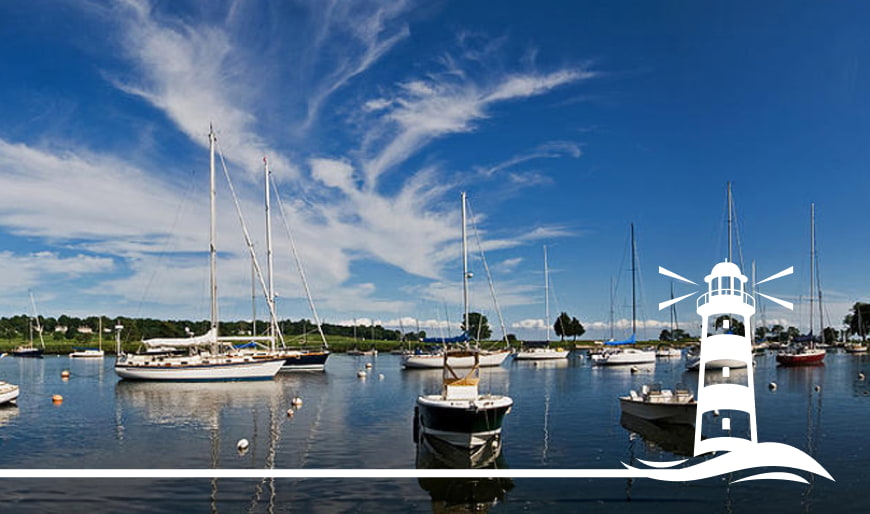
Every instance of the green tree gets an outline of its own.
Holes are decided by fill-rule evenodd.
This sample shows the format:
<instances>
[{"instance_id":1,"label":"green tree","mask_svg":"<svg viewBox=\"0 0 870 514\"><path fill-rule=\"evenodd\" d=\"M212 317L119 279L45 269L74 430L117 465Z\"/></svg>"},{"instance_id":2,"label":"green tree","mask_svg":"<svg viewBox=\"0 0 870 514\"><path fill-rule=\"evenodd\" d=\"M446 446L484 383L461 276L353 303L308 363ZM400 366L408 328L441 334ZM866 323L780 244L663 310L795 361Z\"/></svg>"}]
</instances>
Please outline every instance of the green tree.
<instances>
[{"instance_id":1,"label":"green tree","mask_svg":"<svg viewBox=\"0 0 870 514\"><path fill-rule=\"evenodd\" d=\"M723 315L716 318L714 325L716 329L724 328L724 321L730 319L730 327L728 330L728 332L741 336L745 335L745 330L744 325L742 322L727 315Z\"/></svg>"},{"instance_id":2,"label":"green tree","mask_svg":"<svg viewBox=\"0 0 870 514\"><path fill-rule=\"evenodd\" d=\"M470 339L479 340L485 340L491 338L491 330L489 326L487 317L477 312L469 312L468 317L467 324L464 315L463 316L461 327L468 335Z\"/></svg>"},{"instance_id":3,"label":"green tree","mask_svg":"<svg viewBox=\"0 0 870 514\"><path fill-rule=\"evenodd\" d=\"M571 318L566 312L562 312L559 316L555 322L553 326L556 335L560 336L562 342L564 342L566 336L571 336Z\"/></svg>"},{"instance_id":4,"label":"green tree","mask_svg":"<svg viewBox=\"0 0 870 514\"><path fill-rule=\"evenodd\" d=\"M581 336L585 333L585 329L581 323L576 317L572 317L570 325L570 336L573 336L573 340L576 342L577 337Z\"/></svg>"},{"instance_id":5,"label":"green tree","mask_svg":"<svg viewBox=\"0 0 870 514\"><path fill-rule=\"evenodd\" d=\"M856 302L852 307L849 314L845 317L844 322L848 325L850 333L859 335L864 342L870 329L870 304L860 302Z\"/></svg>"},{"instance_id":6,"label":"green tree","mask_svg":"<svg viewBox=\"0 0 870 514\"><path fill-rule=\"evenodd\" d=\"M831 327L825 327L823 331L823 338L826 343L830 343L838 340L841 332Z\"/></svg>"},{"instance_id":7,"label":"green tree","mask_svg":"<svg viewBox=\"0 0 870 514\"><path fill-rule=\"evenodd\" d=\"M673 337L669 329L664 329L660 332L659 339L661 341L673 341L672 337Z\"/></svg>"}]
</instances>

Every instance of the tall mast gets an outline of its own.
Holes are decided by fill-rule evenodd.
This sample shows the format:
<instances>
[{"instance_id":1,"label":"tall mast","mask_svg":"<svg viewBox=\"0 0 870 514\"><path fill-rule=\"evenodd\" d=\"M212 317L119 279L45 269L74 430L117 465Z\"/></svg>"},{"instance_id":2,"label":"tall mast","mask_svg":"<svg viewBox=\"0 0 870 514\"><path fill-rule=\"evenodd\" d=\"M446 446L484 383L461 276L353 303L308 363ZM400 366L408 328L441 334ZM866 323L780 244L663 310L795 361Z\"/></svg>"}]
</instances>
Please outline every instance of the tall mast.
<instances>
[{"instance_id":1,"label":"tall mast","mask_svg":"<svg viewBox=\"0 0 870 514\"><path fill-rule=\"evenodd\" d=\"M466 192L461 192L462 210L462 228L461 233L462 241L461 241L463 265L463 292L464 320L466 334L468 335L470 330L470 326L468 300L468 281L469 275L468 270L467 247L466 220Z\"/></svg>"},{"instance_id":2,"label":"tall mast","mask_svg":"<svg viewBox=\"0 0 870 514\"><path fill-rule=\"evenodd\" d=\"M732 203L731 184L729 180L727 183L727 196L728 216L727 220L728 228L728 262L733 262L732 255L732 220L733 222Z\"/></svg>"},{"instance_id":3,"label":"tall mast","mask_svg":"<svg viewBox=\"0 0 870 514\"><path fill-rule=\"evenodd\" d=\"M810 333L812 333L814 326L813 312L814 308L814 300L815 290L814 292L815 279L814 275L815 271L815 242L814 219L814 203L811 203L811 251L810 258L811 256L810 277Z\"/></svg>"},{"instance_id":4,"label":"tall mast","mask_svg":"<svg viewBox=\"0 0 870 514\"><path fill-rule=\"evenodd\" d=\"M265 186L265 210L266 232L265 236L266 240L268 285L267 298L270 308L270 321L269 336L271 339L271 349L275 351L276 326L277 322L274 303L275 299L274 291L273 254L271 237L272 233L270 207L270 171L267 159L264 156L263 160L264 164Z\"/></svg>"},{"instance_id":5,"label":"tall mast","mask_svg":"<svg viewBox=\"0 0 870 514\"><path fill-rule=\"evenodd\" d=\"M549 327L550 329L549 321L550 317L549 306L549 290L548 269L547 250L547 246L545 245L543 246L544 256L544 267L545 289L545 318L546 336L546 340L549 344ZM565 327L562 327L564 333Z\"/></svg>"},{"instance_id":6,"label":"tall mast","mask_svg":"<svg viewBox=\"0 0 870 514\"><path fill-rule=\"evenodd\" d=\"M611 275L610 286L610 340L613 341L614 339L614 283L613 278Z\"/></svg>"},{"instance_id":7,"label":"tall mast","mask_svg":"<svg viewBox=\"0 0 870 514\"><path fill-rule=\"evenodd\" d=\"M218 312L217 293L216 270L216 248L215 244L216 236L216 220L215 153L216 136L212 127L210 124L209 141L210 163L210 241L209 245L210 259L210 291L211 307L210 311L211 321L211 328L217 337L218 325Z\"/></svg>"},{"instance_id":8,"label":"tall mast","mask_svg":"<svg viewBox=\"0 0 870 514\"><path fill-rule=\"evenodd\" d=\"M632 334L636 334L636 285L635 281L636 265L636 254L634 230L634 226L632 222L630 225L631 231L631 261L632 283Z\"/></svg>"},{"instance_id":9,"label":"tall mast","mask_svg":"<svg viewBox=\"0 0 870 514\"><path fill-rule=\"evenodd\" d=\"M254 262L254 257L252 254L251 259L251 287L252 309L252 315L251 336L256 336L257 334L256 326L257 322L257 311L256 302L257 296L255 282L256 284L256 268Z\"/></svg>"}]
</instances>

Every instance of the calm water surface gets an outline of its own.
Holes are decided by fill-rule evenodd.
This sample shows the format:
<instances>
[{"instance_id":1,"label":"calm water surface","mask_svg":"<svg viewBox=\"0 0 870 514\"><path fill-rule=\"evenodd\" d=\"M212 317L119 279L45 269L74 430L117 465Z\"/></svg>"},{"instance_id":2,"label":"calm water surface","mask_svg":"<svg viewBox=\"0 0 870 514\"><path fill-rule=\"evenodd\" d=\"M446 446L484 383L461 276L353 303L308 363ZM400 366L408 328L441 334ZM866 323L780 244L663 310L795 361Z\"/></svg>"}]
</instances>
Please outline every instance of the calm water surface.
<instances>
[{"instance_id":1,"label":"calm water surface","mask_svg":"<svg viewBox=\"0 0 870 514\"><path fill-rule=\"evenodd\" d=\"M416 396L439 391L440 371L402 371L398 356L356 357L333 355L325 373L280 374L274 381L235 383L142 383L119 381L112 369L114 358L91 362L51 356L41 360L0 358L0 379L21 385L20 406L0 409L0 466L7 468L254 468L415 468L417 453L411 425ZM162 479L108 480L0 479L0 509L11 512L92 511L165 512L447 512L472 510L496 512L807 512L870 512L870 442L870 386L855 381L859 370L870 374L870 357L829 353L824 367L777 368L773 355L759 357L755 371L758 439L792 445L814 456L837 481L816 478L808 485L771 481L730 484L726 477L674 484L644 479L524 479L473 482L457 480L377 479L176 480ZM566 363L508 362L501 368L482 370L481 389L510 395L516 404L504 423L502 465L511 468L618 468L634 459L673 460L680 447L691 447L688 434L638 436L621 425L617 396L654 380L669 388L681 381L696 389L697 373L685 372L683 360L659 361L653 369L632 375L627 368L598 368L574 356ZM293 395L301 396L305 403L291 419L285 415ZM235 443L243 437L252 442L248 453L239 455ZM355 373L370 361L375 365L363 381ZM64 395L63 405L52 405L52 394ZM67 368L73 376L65 382L59 374ZM768 389L770 381L779 384L775 392Z\"/></svg>"}]
</instances>

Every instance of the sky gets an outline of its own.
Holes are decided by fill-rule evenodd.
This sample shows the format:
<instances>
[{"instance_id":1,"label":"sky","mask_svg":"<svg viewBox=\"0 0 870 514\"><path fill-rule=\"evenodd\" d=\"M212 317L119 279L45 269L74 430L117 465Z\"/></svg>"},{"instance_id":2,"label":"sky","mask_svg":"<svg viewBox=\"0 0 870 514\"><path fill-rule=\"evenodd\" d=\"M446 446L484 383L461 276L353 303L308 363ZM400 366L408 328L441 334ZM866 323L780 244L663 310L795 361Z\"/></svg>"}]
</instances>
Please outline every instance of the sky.
<instances>
[{"instance_id":1,"label":"sky","mask_svg":"<svg viewBox=\"0 0 870 514\"><path fill-rule=\"evenodd\" d=\"M286 225L273 198L273 233L278 317L312 318L291 250L291 232L320 317L330 323L360 322L454 334L462 314L460 192L469 197L470 309L484 313L499 336L501 311L506 331L524 338L544 338L545 300L543 246L548 248L550 323L562 310L582 321L588 338L610 338L626 337L631 323L630 223L636 231L639 338L653 338L669 325L669 311L658 311L658 302L699 289L658 274L661 265L700 284L713 265L728 257L726 183L732 184L735 217L734 258L748 276L754 260L759 280L794 265L795 274L761 285L764 293L796 303L794 312L762 300L765 321L809 329L810 205L815 203L818 263L827 325L839 327L851 303L869 300L870 280L864 264L870 245L862 218L870 192L870 37L866 2L575 2L249 1L37 1L0 3L0 97L0 316L30 312L29 290L42 316L95 315L195 319L208 318L208 131L213 124L218 140L217 224L218 284L221 319L250 319L254 297L260 319L266 317L262 292L251 293L251 262L221 162L226 164L261 266L265 267L263 158L268 157ZM680 327L697 334L694 298L677 304Z\"/></svg>"}]
</instances>

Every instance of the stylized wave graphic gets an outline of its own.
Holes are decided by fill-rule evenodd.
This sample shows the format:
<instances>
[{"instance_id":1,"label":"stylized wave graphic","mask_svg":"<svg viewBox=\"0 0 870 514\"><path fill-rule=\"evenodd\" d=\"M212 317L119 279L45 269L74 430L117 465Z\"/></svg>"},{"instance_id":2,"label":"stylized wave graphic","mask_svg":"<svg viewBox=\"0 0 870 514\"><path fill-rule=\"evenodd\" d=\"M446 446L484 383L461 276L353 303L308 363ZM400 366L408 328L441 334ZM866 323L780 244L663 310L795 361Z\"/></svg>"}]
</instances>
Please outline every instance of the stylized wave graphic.
<instances>
[{"instance_id":1,"label":"stylized wave graphic","mask_svg":"<svg viewBox=\"0 0 870 514\"><path fill-rule=\"evenodd\" d=\"M809 472L834 481L831 475L814 459L802 451L790 446L780 443L767 442L767 443L750 444L740 449L728 452L692 465L676 468L672 467L688 462L684 460L666 463L641 462L655 469L636 468L623 463L626 468L644 477L664 481L679 482L705 479L734 472L758 468L781 467ZM764 473L739 480L777 479L806 482L802 477L789 473Z\"/></svg>"}]
</instances>

